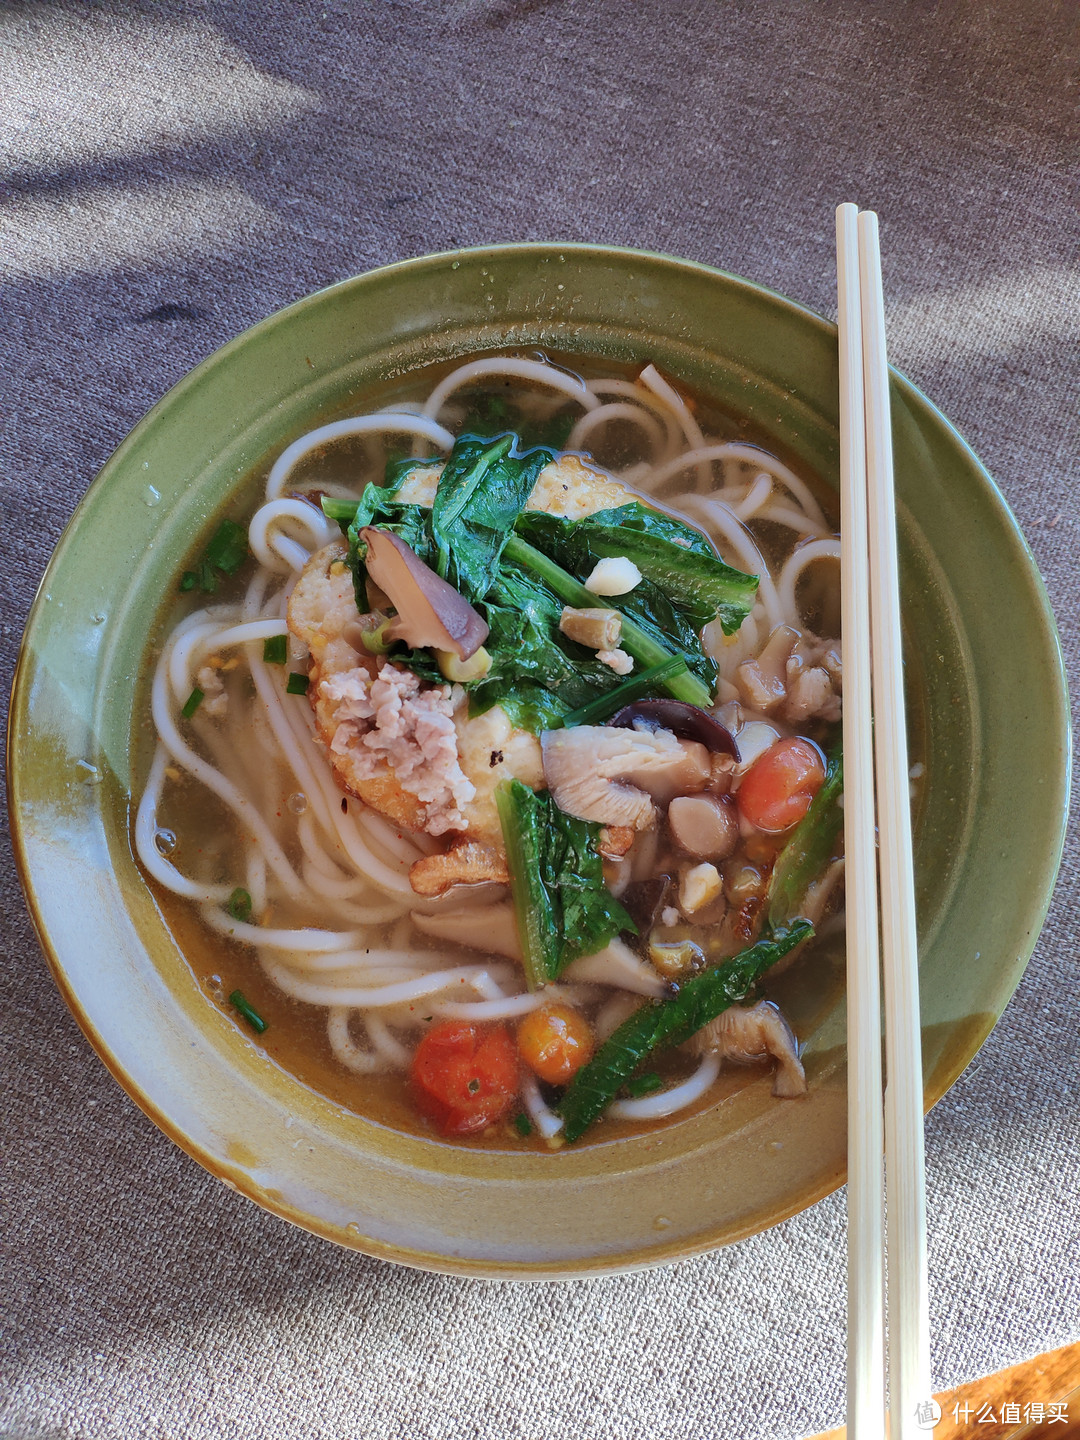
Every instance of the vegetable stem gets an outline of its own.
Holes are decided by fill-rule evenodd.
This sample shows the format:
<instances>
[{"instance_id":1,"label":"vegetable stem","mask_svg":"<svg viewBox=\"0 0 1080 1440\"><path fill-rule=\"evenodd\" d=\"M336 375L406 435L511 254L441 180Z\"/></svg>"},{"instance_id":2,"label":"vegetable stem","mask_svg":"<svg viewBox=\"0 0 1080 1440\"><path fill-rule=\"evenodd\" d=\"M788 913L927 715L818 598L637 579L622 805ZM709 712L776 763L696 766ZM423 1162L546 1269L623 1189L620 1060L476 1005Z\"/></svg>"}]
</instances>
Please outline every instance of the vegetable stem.
<instances>
[{"instance_id":1,"label":"vegetable stem","mask_svg":"<svg viewBox=\"0 0 1080 1440\"><path fill-rule=\"evenodd\" d=\"M777 860L770 883L768 898L768 924L774 929L781 929L795 918L804 902L808 887L822 873L830 857L844 818L839 801L843 788L843 769L839 746L829 756L825 780Z\"/></svg>"},{"instance_id":2,"label":"vegetable stem","mask_svg":"<svg viewBox=\"0 0 1080 1440\"><path fill-rule=\"evenodd\" d=\"M799 919L785 931L771 935L733 957L683 983L672 998L656 1004L647 1004L635 1012L616 1030L575 1077L556 1108L565 1121L565 1135L568 1142L578 1139L629 1081L645 1058L660 1046L679 1046L725 1009L743 999L754 982L791 949L814 933L810 921Z\"/></svg>"},{"instance_id":3,"label":"vegetable stem","mask_svg":"<svg viewBox=\"0 0 1080 1440\"><path fill-rule=\"evenodd\" d=\"M563 716L560 722L553 722L549 728L570 727L601 723L626 705L644 696L651 690L663 687L669 680L686 672L687 668L685 659L680 655L671 658L640 672L622 684Z\"/></svg>"},{"instance_id":4,"label":"vegetable stem","mask_svg":"<svg viewBox=\"0 0 1080 1440\"><path fill-rule=\"evenodd\" d=\"M587 608L595 603L597 596L540 551L516 535L510 535L503 554L518 564L538 575L565 604L578 608ZM674 658L670 650L647 634L624 612L622 622L621 648L643 665L650 668ZM713 698L705 684L690 672L674 676L665 682L664 688L675 698L703 707L711 706ZM607 597L612 608L616 608L617 597Z\"/></svg>"}]
</instances>

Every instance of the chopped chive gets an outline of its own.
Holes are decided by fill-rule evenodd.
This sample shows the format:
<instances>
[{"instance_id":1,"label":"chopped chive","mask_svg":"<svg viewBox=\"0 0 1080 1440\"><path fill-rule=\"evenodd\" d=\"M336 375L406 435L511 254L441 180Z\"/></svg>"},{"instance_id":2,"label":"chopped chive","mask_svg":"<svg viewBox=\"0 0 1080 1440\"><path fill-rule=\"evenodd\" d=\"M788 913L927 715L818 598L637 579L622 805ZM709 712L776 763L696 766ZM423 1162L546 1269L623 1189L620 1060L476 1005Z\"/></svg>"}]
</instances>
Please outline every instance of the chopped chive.
<instances>
[{"instance_id":1,"label":"chopped chive","mask_svg":"<svg viewBox=\"0 0 1080 1440\"><path fill-rule=\"evenodd\" d=\"M533 1132L533 1126L531 1120L524 1112L519 1112L514 1119L514 1126L518 1133L523 1137L527 1137Z\"/></svg>"},{"instance_id":2,"label":"chopped chive","mask_svg":"<svg viewBox=\"0 0 1080 1440\"><path fill-rule=\"evenodd\" d=\"M287 641L285 635L277 635L268 638L264 641L263 654L263 663L283 665L287 662Z\"/></svg>"},{"instance_id":3,"label":"chopped chive","mask_svg":"<svg viewBox=\"0 0 1080 1440\"><path fill-rule=\"evenodd\" d=\"M688 670L686 659L681 655L672 657L646 669L609 691L562 717L561 725L568 728L580 725L601 723L626 705L641 698L650 691L664 688L666 682Z\"/></svg>"},{"instance_id":4,"label":"chopped chive","mask_svg":"<svg viewBox=\"0 0 1080 1440\"><path fill-rule=\"evenodd\" d=\"M181 711L181 715L186 719L191 719L204 699L204 693L200 688L195 687L190 694Z\"/></svg>"},{"instance_id":5,"label":"chopped chive","mask_svg":"<svg viewBox=\"0 0 1080 1440\"><path fill-rule=\"evenodd\" d=\"M188 592L195 588L198 582L198 576L196 572L190 570L183 572L180 583L179 588L182 592Z\"/></svg>"},{"instance_id":6,"label":"chopped chive","mask_svg":"<svg viewBox=\"0 0 1080 1440\"><path fill-rule=\"evenodd\" d=\"M251 1005L239 990L234 990L229 997L229 1002L238 1013L258 1035L264 1033L268 1027L266 1022Z\"/></svg>"},{"instance_id":7,"label":"chopped chive","mask_svg":"<svg viewBox=\"0 0 1080 1440\"><path fill-rule=\"evenodd\" d=\"M636 1098L648 1095L662 1088L663 1081L657 1072L647 1072L641 1075L630 1078L625 1084L625 1088L629 1095Z\"/></svg>"},{"instance_id":8,"label":"chopped chive","mask_svg":"<svg viewBox=\"0 0 1080 1440\"><path fill-rule=\"evenodd\" d=\"M228 519L222 521L209 542L204 553L204 563L219 570L228 575L232 575L242 566L248 555L247 536L245 529L235 521Z\"/></svg>"},{"instance_id":9,"label":"chopped chive","mask_svg":"<svg viewBox=\"0 0 1080 1440\"><path fill-rule=\"evenodd\" d=\"M299 672L291 672L289 675L286 688L286 692L291 695L306 695L309 687L309 677Z\"/></svg>"},{"instance_id":10,"label":"chopped chive","mask_svg":"<svg viewBox=\"0 0 1080 1440\"><path fill-rule=\"evenodd\" d=\"M248 891L238 886L231 894L227 903L228 912L233 918L244 923L250 922L252 911L252 899Z\"/></svg>"}]
</instances>

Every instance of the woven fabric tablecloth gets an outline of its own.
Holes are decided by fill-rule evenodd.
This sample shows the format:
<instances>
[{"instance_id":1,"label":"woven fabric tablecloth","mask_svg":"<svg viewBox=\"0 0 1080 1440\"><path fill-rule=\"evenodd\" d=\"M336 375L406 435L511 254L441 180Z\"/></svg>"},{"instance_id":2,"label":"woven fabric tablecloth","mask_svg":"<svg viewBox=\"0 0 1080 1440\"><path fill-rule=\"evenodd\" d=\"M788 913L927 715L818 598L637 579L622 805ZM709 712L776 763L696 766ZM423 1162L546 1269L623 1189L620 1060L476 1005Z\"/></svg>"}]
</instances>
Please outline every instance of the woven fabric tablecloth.
<instances>
[{"instance_id":1,"label":"woven fabric tablecloth","mask_svg":"<svg viewBox=\"0 0 1080 1440\"><path fill-rule=\"evenodd\" d=\"M1077 687L1080 515L1076 417L1080 371L1080 227L1076 207L1078 12L1074 3L866 0L407 0L106 3L9 5L0 12L0 123L6 183L0 217L3 347L2 656L9 674L35 585L65 523L99 466L148 407L190 367L243 328L314 288L388 261L466 244L519 239L592 240L670 251L742 274L834 314L833 205L848 198L881 212L891 356L955 422L1005 490L1046 578ZM363 1437L367 1440L785 1439L841 1421L844 1389L845 1244L843 1195L723 1252L630 1277L528 1287L425 1276L344 1252L270 1217L205 1174L154 1128L109 1078L55 992L26 915L7 846L2 861L3 1258L0 1262L0 1431L22 1437L226 1437ZM1073 840L1050 919L1017 995L973 1066L930 1116L927 1131L934 1378L939 1389L1080 1337L1076 961L1080 874Z\"/></svg>"}]
</instances>

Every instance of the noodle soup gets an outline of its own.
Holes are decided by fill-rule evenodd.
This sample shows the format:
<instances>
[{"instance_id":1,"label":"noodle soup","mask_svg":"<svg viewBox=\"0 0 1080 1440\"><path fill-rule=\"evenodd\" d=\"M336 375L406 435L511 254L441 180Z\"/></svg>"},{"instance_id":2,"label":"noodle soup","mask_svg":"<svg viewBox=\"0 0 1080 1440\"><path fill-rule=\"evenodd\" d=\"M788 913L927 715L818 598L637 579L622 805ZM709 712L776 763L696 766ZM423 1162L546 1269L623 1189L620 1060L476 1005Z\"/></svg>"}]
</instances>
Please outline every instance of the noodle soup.
<instances>
[{"instance_id":1,"label":"noodle soup","mask_svg":"<svg viewBox=\"0 0 1080 1440\"><path fill-rule=\"evenodd\" d=\"M607 1138L713 1103L768 1065L780 1098L804 1089L797 1043L781 1011L759 988L840 920L838 539L807 481L649 368L615 375L570 359L509 355L414 375L404 389L298 440L275 459L247 526L226 522L178 581L184 600L159 657L150 700L158 741L136 820L136 848L182 945L213 998L294 1074L345 1105L393 1125L482 1146L544 1147Z\"/></svg>"}]
</instances>

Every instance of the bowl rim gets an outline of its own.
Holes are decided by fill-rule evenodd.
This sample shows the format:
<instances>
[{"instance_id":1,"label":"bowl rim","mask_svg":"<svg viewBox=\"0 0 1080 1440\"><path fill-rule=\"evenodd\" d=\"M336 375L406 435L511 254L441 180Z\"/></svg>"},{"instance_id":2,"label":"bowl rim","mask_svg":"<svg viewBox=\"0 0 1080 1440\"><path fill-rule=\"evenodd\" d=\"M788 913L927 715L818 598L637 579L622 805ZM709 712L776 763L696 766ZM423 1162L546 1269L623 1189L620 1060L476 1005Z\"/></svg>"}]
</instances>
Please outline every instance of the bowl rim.
<instances>
[{"instance_id":1,"label":"bowl rim","mask_svg":"<svg viewBox=\"0 0 1080 1440\"><path fill-rule=\"evenodd\" d=\"M844 1174L824 1176L819 1186L803 1188L789 1203L775 1206L762 1226L757 1215L741 1227L731 1225L723 1240L688 1245L684 1238L658 1242L647 1250L553 1262L463 1258L399 1246L370 1237L344 1237L339 1228L284 1202L238 1166L229 1166L187 1134L139 1088L105 1040L73 987L47 927L31 874L20 810L22 777L16 721L26 702L31 639L52 574L62 562L90 495L104 485L146 428L255 337L266 335L337 293L379 284L396 275L440 267L459 259L510 258L520 254L641 260L727 282L763 297L828 338L837 336L836 324L810 308L761 283L705 263L658 251L581 242L529 241L467 247L421 255L379 266L312 291L245 328L186 372L150 407L109 455L87 487L60 536L37 587L29 612L12 680L6 738L7 804L15 864L37 938L61 996L89 1041L121 1087L156 1126L205 1169L259 1205L300 1228L371 1256L431 1272L491 1279L575 1279L647 1269L752 1236L816 1203L844 1183ZM1057 624L1037 562L1002 492L957 428L917 386L890 364L890 383L931 416L978 474L986 497L1026 559L1024 577L1055 661L1046 678L1054 684L1045 699L1054 716L1063 743L1051 813L1057 816L1049 863L1025 908L1032 921L1026 953L998 986L999 1008L973 1036L972 1054L936 1071L923 1096L926 1111L938 1102L968 1065L998 1020L1021 979L1049 910L1060 866L1067 827L1071 778L1072 741L1066 669Z\"/></svg>"}]
</instances>

